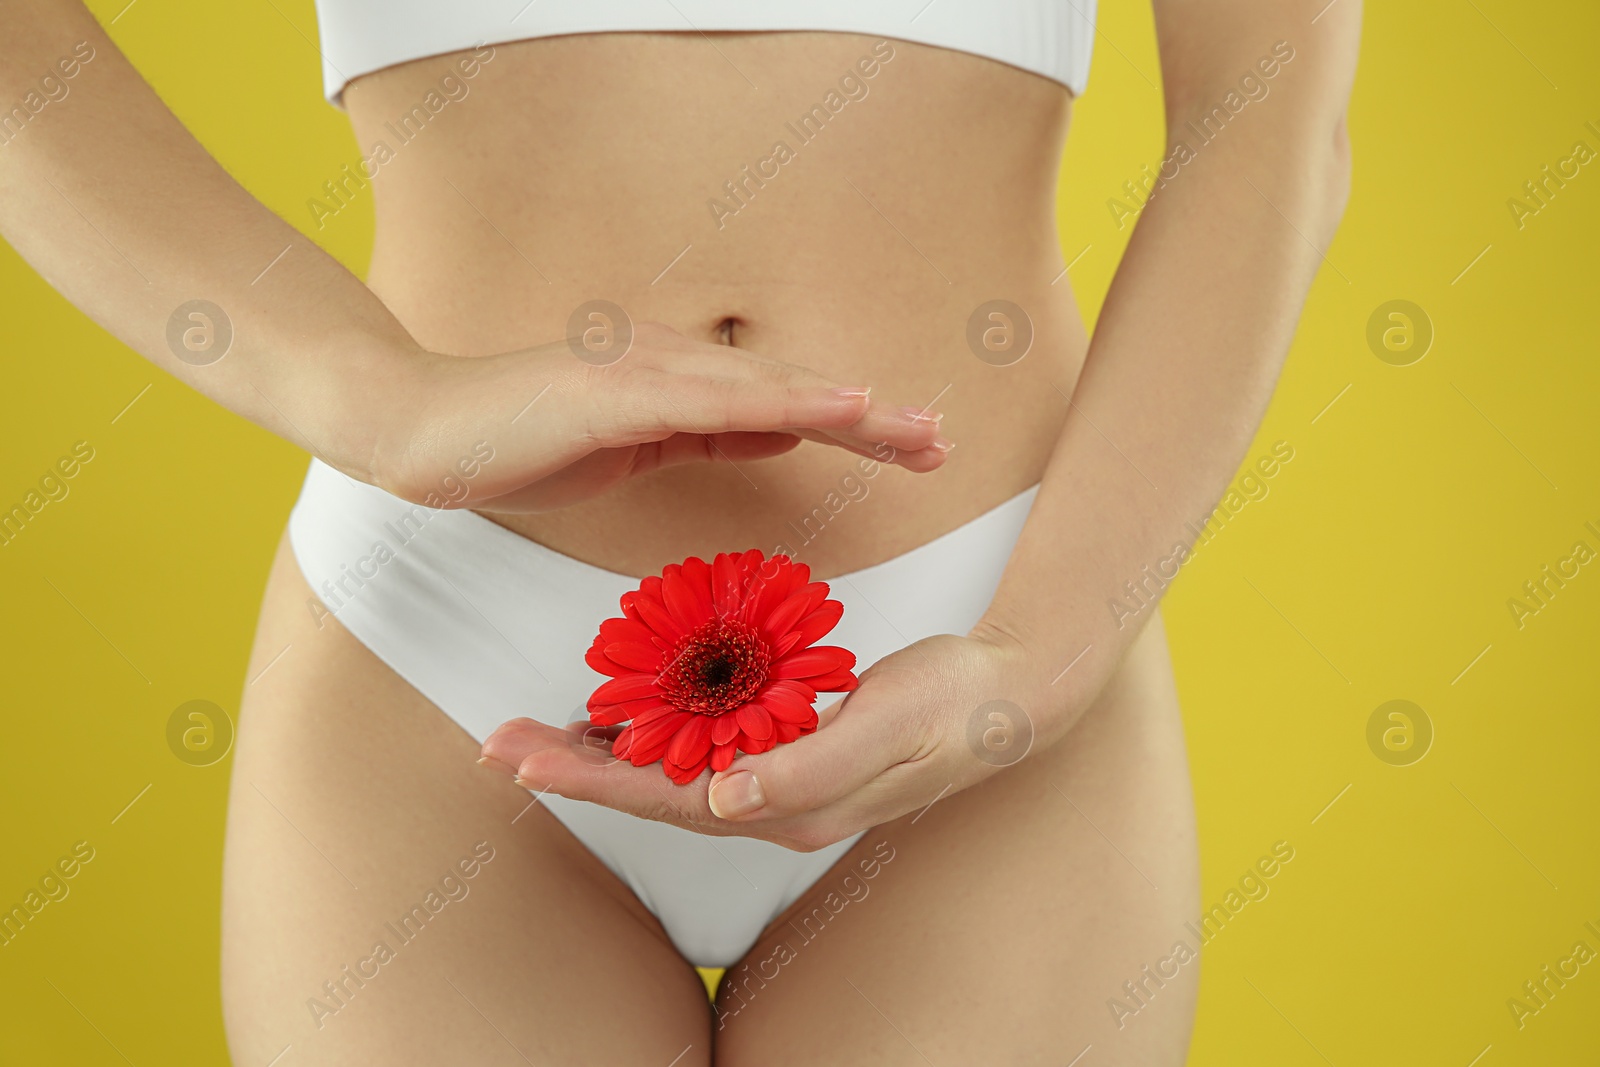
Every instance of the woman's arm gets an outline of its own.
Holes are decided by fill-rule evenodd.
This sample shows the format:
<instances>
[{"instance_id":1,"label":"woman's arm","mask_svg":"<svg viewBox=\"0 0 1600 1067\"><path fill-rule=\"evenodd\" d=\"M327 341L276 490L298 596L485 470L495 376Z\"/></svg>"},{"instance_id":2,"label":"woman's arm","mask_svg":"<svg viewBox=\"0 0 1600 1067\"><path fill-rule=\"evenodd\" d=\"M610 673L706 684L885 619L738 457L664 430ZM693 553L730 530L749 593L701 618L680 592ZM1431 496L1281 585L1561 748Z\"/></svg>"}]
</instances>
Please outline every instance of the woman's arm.
<instances>
[{"instance_id":1,"label":"woman's arm","mask_svg":"<svg viewBox=\"0 0 1600 1067\"><path fill-rule=\"evenodd\" d=\"M41 275L95 321L159 367L221 404L350 474L419 502L434 503L441 479L484 438L495 446L497 461L473 505L525 511L569 502L664 463L776 454L808 436L866 454L879 439L891 443L910 469L931 470L943 461L934 426L800 368L681 338L662 327L639 326L626 357L602 367L578 359L561 343L477 360L425 352L364 284L238 185L184 128L76 0L0 0L0 168L0 232ZM225 356L213 362L218 316L191 319L178 309L198 299L220 308L233 335ZM548 385L552 393L529 418L511 419Z\"/></svg>"},{"instance_id":2,"label":"woman's arm","mask_svg":"<svg viewBox=\"0 0 1600 1067\"><path fill-rule=\"evenodd\" d=\"M362 283L243 189L207 154L118 51L89 12L76 2L12 0L0 6L0 107L19 102L49 73L68 88L67 94L26 120L0 149L0 232L46 280L84 313L157 366L238 414L370 482L377 467L357 420L339 419L360 397L397 387L416 348L406 331ZM225 358L207 367L184 362L167 346L166 320L181 304L208 299L231 319L233 343ZM68 81L56 63L81 43L77 73Z\"/></svg>"},{"instance_id":3,"label":"woman's arm","mask_svg":"<svg viewBox=\"0 0 1600 1067\"><path fill-rule=\"evenodd\" d=\"M1155 11L1166 92L1170 179L1142 212L1099 319L1064 429L990 611L977 632L1010 641L1025 652L1041 744L1062 735L1106 684L1150 613L1112 611L1110 603L1130 603L1129 581L1151 602L1161 589L1146 573L1173 570L1239 467L1271 397L1306 297L1346 203L1350 165L1344 118L1358 51L1360 0L1190 2L1156 0Z\"/></svg>"}]
</instances>

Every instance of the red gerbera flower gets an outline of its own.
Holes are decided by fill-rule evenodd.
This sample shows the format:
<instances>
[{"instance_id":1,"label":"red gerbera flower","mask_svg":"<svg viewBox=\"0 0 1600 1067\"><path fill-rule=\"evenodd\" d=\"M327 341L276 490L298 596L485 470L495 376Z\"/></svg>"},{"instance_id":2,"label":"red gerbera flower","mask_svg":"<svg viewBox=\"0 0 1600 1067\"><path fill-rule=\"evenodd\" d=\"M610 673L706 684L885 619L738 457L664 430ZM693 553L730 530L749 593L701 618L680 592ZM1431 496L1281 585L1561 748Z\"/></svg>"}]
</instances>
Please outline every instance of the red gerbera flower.
<instances>
[{"instance_id":1,"label":"red gerbera flower","mask_svg":"<svg viewBox=\"0 0 1600 1067\"><path fill-rule=\"evenodd\" d=\"M827 598L828 584L809 581L809 567L781 554L768 559L756 548L740 554L719 553L710 565L696 557L666 567L660 577L647 577L619 601L625 617L606 619L585 657L591 668L610 677L587 702L591 723L605 727L631 721L615 740L613 754L640 767L660 760L667 776L680 785L693 781L709 765L715 772L728 768L738 750L755 755L814 731L819 721L813 705L819 692L844 692L856 688L855 656L844 648L815 645L842 617L843 604Z\"/></svg>"}]
</instances>

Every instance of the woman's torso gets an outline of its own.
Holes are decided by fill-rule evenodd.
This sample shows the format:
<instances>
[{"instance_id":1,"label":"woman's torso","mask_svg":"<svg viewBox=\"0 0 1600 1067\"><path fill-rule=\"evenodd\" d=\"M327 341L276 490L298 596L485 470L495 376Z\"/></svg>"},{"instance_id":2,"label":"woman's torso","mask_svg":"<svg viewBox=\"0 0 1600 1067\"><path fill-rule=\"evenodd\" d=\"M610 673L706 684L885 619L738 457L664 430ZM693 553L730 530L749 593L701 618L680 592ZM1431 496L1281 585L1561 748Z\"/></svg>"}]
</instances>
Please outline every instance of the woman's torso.
<instances>
[{"instance_id":1,"label":"woman's torso","mask_svg":"<svg viewBox=\"0 0 1600 1067\"><path fill-rule=\"evenodd\" d=\"M880 562L938 536L1037 482L1060 426L1087 341L1065 274L1054 221L1056 178L1071 98L1060 83L964 52L839 33L600 34L538 39L484 48L471 78L457 62L469 53L423 58L352 81L343 96L365 156L381 141L389 157L376 165L377 231L368 282L417 339L434 350L470 357L559 340L574 309L595 298L617 303L635 322L661 321L689 336L808 366L844 384L872 384L875 396L940 411L955 449L942 469L922 476L886 466L867 478L851 453L812 444L758 463L692 465L654 472L595 500L546 514L488 516L548 547L605 568L639 576L693 553L785 546L824 577ZM973 312L993 300L1010 301L1031 321L1033 344L1018 363L968 340Z\"/></svg>"}]
</instances>

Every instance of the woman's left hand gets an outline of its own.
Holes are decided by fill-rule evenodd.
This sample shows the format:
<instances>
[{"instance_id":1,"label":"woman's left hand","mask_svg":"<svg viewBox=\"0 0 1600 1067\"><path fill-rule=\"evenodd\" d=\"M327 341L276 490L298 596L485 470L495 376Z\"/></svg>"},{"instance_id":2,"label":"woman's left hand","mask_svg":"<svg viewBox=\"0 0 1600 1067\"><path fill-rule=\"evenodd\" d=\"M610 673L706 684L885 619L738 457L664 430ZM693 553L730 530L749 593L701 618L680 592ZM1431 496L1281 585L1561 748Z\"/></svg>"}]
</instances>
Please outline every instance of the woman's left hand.
<instances>
[{"instance_id":1,"label":"woman's left hand","mask_svg":"<svg viewBox=\"0 0 1600 1067\"><path fill-rule=\"evenodd\" d=\"M1020 646L1004 638L941 635L922 640L879 661L861 675L859 688L819 712L818 730L760 755L739 755L728 769L679 787L666 778L659 765L634 766L611 756L608 742L620 728L603 729L580 723L563 730L525 718L503 724L483 743L484 764L514 773L525 788L591 802L706 834L762 838L798 851L814 851L943 799L1022 759L1033 746L1058 736L1066 700L1044 696Z\"/></svg>"}]
</instances>

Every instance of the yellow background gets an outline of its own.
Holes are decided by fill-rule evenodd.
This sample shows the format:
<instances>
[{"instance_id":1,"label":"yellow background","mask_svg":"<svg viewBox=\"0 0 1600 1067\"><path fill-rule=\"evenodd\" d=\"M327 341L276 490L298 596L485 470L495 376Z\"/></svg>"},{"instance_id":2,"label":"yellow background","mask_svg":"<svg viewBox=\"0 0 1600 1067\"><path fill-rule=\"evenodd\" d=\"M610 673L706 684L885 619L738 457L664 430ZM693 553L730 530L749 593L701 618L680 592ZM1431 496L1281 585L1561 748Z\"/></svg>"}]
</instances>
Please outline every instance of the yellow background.
<instances>
[{"instance_id":1,"label":"yellow background","mask_svg":"<svg viewBox=\"0 0 1600 1067\"><path fill-rule=\"evenodd\" d=\"M1600 633L1600 565L1590 564L1519 631L1505 602L1581 538L1600 550L1600 463L1595 414L1600 163L1591 163L1519 231L1505 202L1581 139L1600 151L1599 16L1594 3L1369 3L1351 122L1356 177L1346 220L1321 272L1253 457L1285 439L1296 457L1183 571L1167 611L1191 746L1208 906L1280 839L1296 856L1206 949L1192 1065L1504 1065L1600 1064L1600 962L1592 962L1519 1031L1505 1002L1582 938L1600 952L1600 858L1596 640ZM180 702L207 698L235 713L267 561L305 469L305 454L200 398L110 339L1 246L0 501L9 508L79 439L97 456L0 556L5 715L0 757L0 902L9 908L75 841L89 840L97 856L0 956L0 1062L79 1064L226 1063L217 981L220 862L229 760L197 769L168 752L164 724ZM312 0L148 2L128 8L110 32L191 129L254 194L302 229L320 182L360 155L343 116L322 102ZM1091 86L1076 115L1060 197L1063 243L1085 308L1097 310L1129 232L1115 227L1105 201L1162 154L1157 65L1149 10L1105 0ZM1431 751L1413 766L1387 766L1367 748L1366 722L1377 705L1401 697L1421 705L1436 729ZM1368 315L1392 298L1420 304L1437 332L1427 357L1405 368L1381 363L1365 343ZM372 226L368 197L313 236L355 270L364 268ZM95 0L103 23L127 0Z\"/></svg>"}]
</instances>

